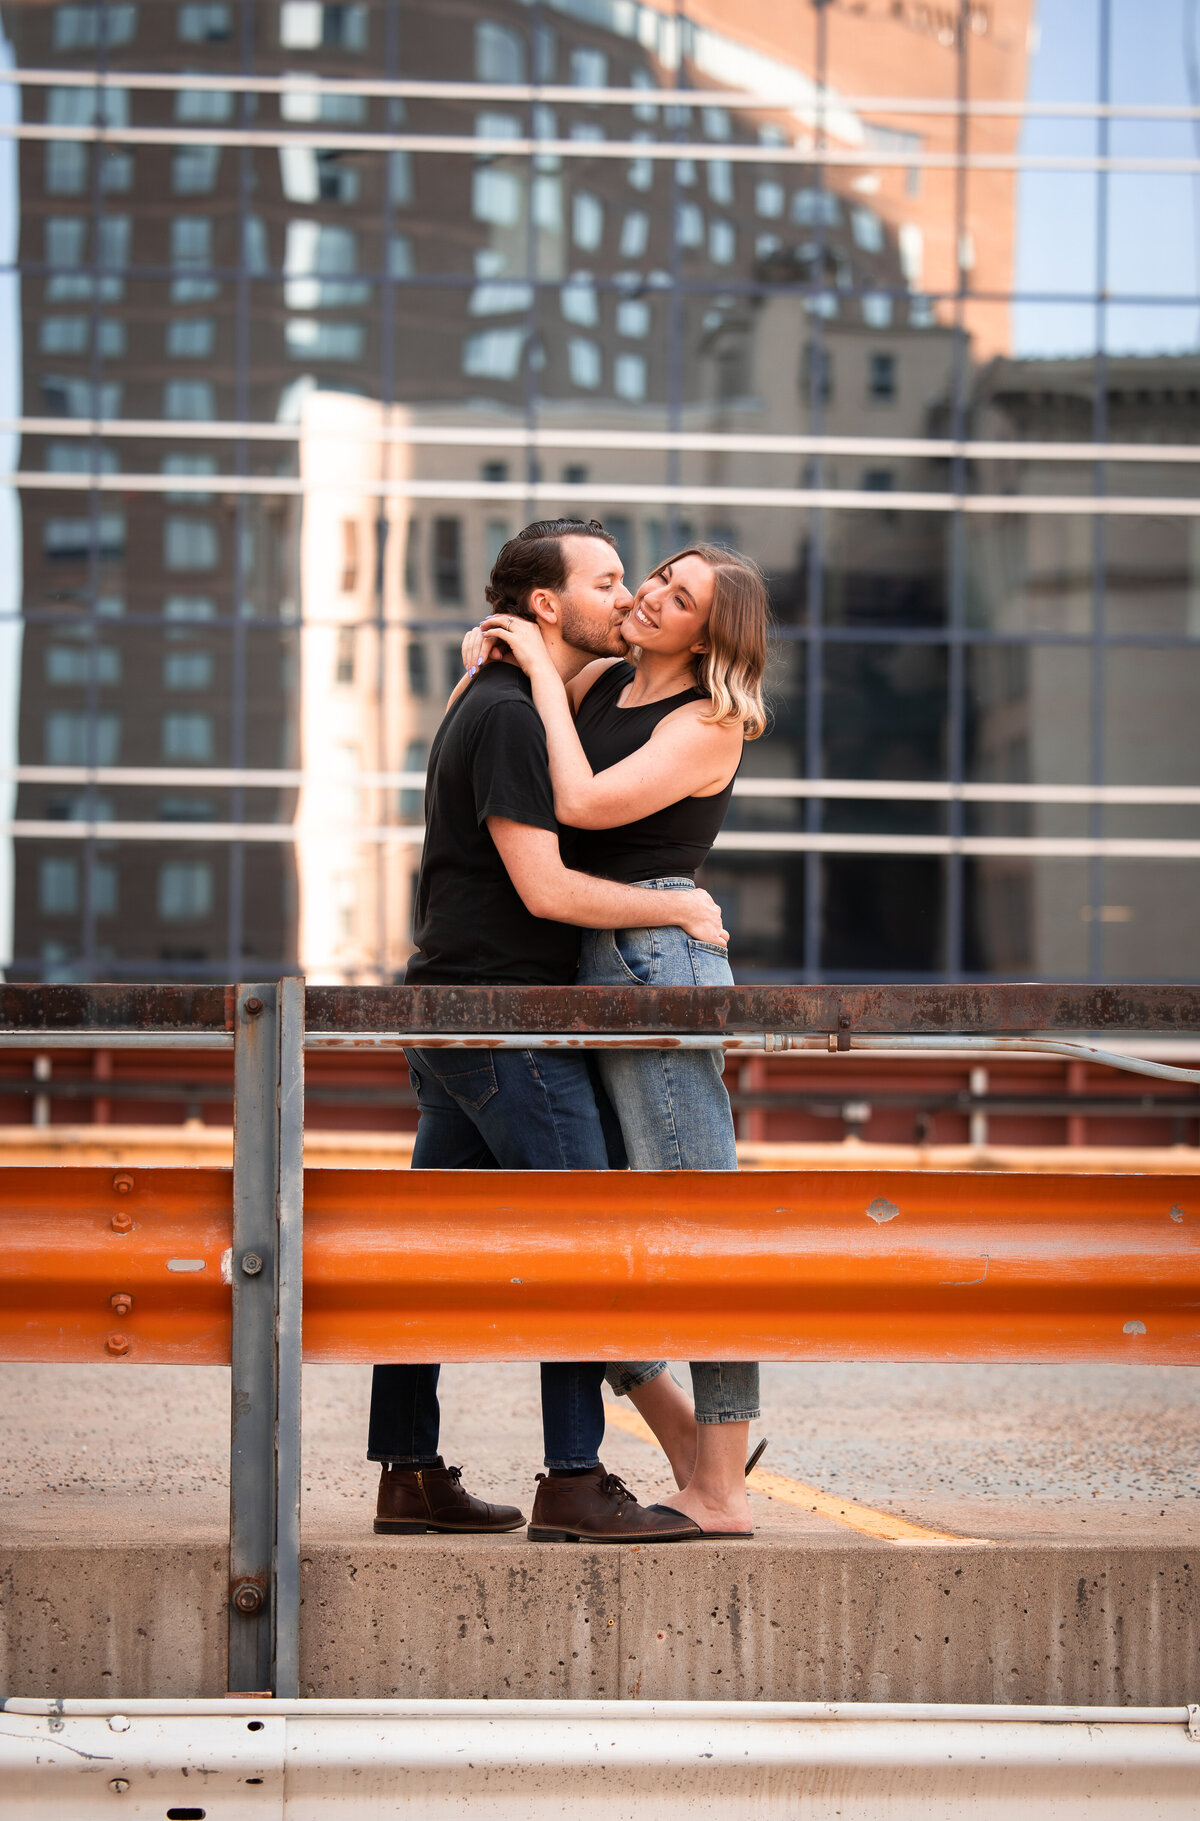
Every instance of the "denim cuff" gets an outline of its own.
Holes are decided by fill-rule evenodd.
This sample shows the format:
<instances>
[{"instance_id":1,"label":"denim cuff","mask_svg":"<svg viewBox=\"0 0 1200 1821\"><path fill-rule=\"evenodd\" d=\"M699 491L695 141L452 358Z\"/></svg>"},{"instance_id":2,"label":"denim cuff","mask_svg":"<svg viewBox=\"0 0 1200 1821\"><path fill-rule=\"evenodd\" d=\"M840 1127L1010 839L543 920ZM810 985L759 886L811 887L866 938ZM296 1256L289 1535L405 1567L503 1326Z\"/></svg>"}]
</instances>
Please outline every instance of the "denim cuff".
<instances>
[{"instance_id":1,"label":"denim cuff","mask_svg":"<svg viewBox=\"0 0 1200 1821\"><path fill-rule=\"evenodd\" d=\"M605 1381L616 1396L627 1396L632 1389L650 1383L667 1369L667 1361L662 1360L655 1362L632 1364L628 1363L608 1365L605 1370Z\"/></svg>"},{"instance_id":2,"label":"denim cuff","mask_svg":"<svg viewBox=\"0 0 1200 1821\"><path fill-rule=\"evenodd\" d=\"M760 1408L750 1408L743 1410L726 1410L716 1413L696 1414L697 1425L718 1425L736 1422L758 1421L761 1416Z\"/></svg>"}]
</instances>

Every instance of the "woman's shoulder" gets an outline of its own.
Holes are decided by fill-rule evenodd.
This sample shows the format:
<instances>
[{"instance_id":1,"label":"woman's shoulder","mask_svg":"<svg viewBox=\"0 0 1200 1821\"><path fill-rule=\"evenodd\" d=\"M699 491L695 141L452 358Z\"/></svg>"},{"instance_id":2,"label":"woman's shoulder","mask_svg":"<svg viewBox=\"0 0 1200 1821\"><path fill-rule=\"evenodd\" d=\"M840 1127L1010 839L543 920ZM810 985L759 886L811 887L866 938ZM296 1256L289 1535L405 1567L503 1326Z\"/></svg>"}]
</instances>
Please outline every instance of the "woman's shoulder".
<instances>
[{"instance_id":1,"label":"woman's shoulder","mask_svg":"<svg viewBox=\"0 0 1200 1821\"><path fill-rule=\"evenodd\" d=\"M630 669L626 659L618 657L604 657L593 660L585 666L567 686L568 692L573 708L577 711L582 701L598 680L618 668Z\"/></svg>"}]
</instances>

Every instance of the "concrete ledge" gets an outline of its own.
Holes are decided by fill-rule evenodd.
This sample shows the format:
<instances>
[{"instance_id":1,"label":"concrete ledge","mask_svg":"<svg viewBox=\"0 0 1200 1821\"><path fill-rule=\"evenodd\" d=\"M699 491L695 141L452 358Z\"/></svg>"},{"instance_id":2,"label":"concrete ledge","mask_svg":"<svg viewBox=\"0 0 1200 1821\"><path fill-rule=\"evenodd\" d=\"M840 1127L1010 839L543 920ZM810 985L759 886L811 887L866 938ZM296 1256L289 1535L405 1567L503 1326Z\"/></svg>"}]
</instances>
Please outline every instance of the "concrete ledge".
<instances>
[{"instance_id":1,"label":"concrete ledge","mask_svg":"<svg viewBox=\"0 0 1200 1821\"><path fill-rule=\"evenodd\" d=\"M318 1538L306 1542L303 1561L302 1692L308 1696L808 1700L1167 1705L1196 1700L1200 1689L1200 1579L1195 1548L1103 1539L1086 1544L1019 1542L986 1547L876 1545L868 1540L767 1535L746 1543L595 1549L503 1539ZM222 1540L211 1533L186 1542L79 1545L36 1539L0 1550L0 1687L19 1696L218 1696L224 1693L226 1556Z\"/></svg>"}]
</instances>

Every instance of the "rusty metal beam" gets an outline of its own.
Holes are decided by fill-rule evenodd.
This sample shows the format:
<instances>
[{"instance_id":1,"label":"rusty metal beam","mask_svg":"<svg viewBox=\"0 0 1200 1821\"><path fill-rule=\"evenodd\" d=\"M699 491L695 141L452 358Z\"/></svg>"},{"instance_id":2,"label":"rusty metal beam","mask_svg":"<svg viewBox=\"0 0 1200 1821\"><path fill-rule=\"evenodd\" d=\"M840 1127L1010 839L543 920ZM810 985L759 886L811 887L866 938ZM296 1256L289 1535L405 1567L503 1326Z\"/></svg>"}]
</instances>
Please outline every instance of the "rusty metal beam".
<instances>
[{"instance_id":1,"label":"rusty metal beam","mask_svg":"<svg viewBox=\"0 0 1200 1821\"><path fill-rule=\"evenodd\" d=\"M1200 1180L1193 1176L970 1175L878 1170L730 1175L360 1171L311 1169L305 1172L304 1331L306 1360L688 1357L982 1361L1086 1360L1200 1364ZM0 1232L7 1267L0 1295L0 1359L215 1363L229 1358L229 1296L221 1259L232 1238L231 1178L224 1170L5 1170ZM171 1270L171 1260L203 1260L203 1270ZM128 1314L115 1315L111 1298L130 1295Z\"/></svg>"},{"instance_id":2,"label":"rusty metal beam","mask_svg":"<svg viewBox=\"0 0 1200 1821\"><path fill-rule=\"evenodd\" d=\"M713 988L439 987L308 987L305 1022L310 1033L513 1031L517 1032L650 1031L709 1032L770 1030L809 1033L1043 1034L1116 1031L1200 1034L1200 987L1169 985L1070 985L1005 983L985 985L844 985ZM223 986L0 985L0 1032L132 1031L232 1032L235 988Z\"/></svg>"}]
</instances>

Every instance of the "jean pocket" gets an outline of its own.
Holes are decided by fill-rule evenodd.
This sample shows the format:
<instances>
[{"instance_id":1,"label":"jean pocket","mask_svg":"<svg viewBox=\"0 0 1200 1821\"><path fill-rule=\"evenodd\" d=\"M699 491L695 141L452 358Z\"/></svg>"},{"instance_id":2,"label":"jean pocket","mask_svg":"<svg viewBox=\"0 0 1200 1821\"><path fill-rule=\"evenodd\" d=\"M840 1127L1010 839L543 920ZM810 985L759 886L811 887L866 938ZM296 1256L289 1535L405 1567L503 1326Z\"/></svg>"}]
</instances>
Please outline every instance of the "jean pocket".
<instances>
[{"instance_id":1,"label":"jean pocket","mask_svg":"<svg viewBox=\"0 0 1200 1821\"><path fill-rule=\"evenodd\" d=\"M641 984L649 984L653 975L656 956L653 933L647 928L615 929L612 933L613 945L617 958L632 979Z\"/></svg>"},{"instance_id":2,"label":"jean pocket","mask_svg":"<svg viewBox=\"0 0 1200 1821\"><path fill-rule=\"evenodd\" d=\"M733 984L727 949L718 945L687 937L687 944L694 982L701 986L724 986Z\"/></svg>"},{"instance_id":3,"label":"jean pocket","mask_svg":"<svg viewBox=\"0 0 1200 1821\"><path fill-rule=\"evenodd\" d=\"M469 1068L455 1068L453 1059L449 1057L446 1069L431 1066L428 1054L424 1058L425 1066L445 1090L463 1106L478 1111L498 1091L493 1058L489 1054L481 1058L473 1058Z\"/></svg>"}]
</instances>

